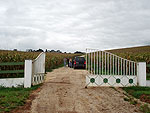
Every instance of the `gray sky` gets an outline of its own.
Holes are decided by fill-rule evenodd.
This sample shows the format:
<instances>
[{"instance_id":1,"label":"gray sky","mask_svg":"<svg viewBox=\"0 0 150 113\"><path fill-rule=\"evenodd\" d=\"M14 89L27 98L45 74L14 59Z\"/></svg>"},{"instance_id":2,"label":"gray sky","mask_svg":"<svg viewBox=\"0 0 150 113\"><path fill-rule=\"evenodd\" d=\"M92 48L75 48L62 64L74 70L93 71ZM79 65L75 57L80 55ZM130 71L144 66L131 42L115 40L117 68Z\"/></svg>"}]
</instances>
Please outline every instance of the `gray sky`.
<instances>
[{"instance_id":1,"label":"gray sky","mask_svg":"<svg viewBox=\"0 0 150 113\"><path fill-rule=\"evenodd\" d=\"M35 49L40 49L38 48L47 49L58 49L69 52L73 52L77 50L81 51L85 51L85 48L94 48L103 49L118 48L135 46L144 45L150 45L150 0L0 0L0 49L11 49L16 48L20 50L25 50L30 48Z\"/></svg>"}]
</instances>

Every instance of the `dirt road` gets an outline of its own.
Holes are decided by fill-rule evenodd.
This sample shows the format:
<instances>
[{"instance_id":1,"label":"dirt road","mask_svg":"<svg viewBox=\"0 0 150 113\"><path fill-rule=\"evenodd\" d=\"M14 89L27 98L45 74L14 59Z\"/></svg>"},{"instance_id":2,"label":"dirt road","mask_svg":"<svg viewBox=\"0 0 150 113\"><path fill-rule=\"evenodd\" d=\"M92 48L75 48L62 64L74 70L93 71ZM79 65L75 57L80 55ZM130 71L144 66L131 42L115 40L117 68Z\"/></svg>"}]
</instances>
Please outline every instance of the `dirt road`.
<instances>
[{"instance_id":1,"label":"dirt road","mask_svg":"<svg viewBox=\"0 0 150 113\"><path fill-rule=\"evenodd\" d=\"M54 71L47 74L45 83L43 85L41 90L36 98L32 103L31 110L32 113L140 113L138 109L133 105L129 104L129 102L124 101L124 95L116 91L112 88L101 87L95 88L89 88L85 89L85 77L87 72L84 70L76 70L65 67L54 70Z\"/></svg>"}]
</instances>

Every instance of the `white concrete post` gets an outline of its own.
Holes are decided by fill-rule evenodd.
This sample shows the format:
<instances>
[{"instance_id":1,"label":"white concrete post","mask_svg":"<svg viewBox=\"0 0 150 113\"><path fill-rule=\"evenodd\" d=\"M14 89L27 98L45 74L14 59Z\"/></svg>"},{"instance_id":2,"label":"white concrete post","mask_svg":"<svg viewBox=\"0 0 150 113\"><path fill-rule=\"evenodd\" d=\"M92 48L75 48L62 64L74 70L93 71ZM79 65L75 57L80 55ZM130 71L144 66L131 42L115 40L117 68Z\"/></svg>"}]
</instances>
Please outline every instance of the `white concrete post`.
<instances>
[{"instance_id":1,"label":"white concrete post","mask_svg":"<svg viewBox=\"0 0 150 113\"><path fill-rule=\"evenodd\" d=\"M138 68L138 73L137 71L138 75L137 73L138 79L138 85L141 86L146 86L146 62L139 62L138 65L137 70Z\"/></svg>"},{"instance_id":2,"label":"white concrete post","mask_svg":"<svg viewBox=\"0 0 150 113\"><path fill-rule=\"evenodd\" d=\"M25 65L24 78L24 88L30 88L31 87L32 77L32 60L25 60Z\"/></svg>"}]
</instances>

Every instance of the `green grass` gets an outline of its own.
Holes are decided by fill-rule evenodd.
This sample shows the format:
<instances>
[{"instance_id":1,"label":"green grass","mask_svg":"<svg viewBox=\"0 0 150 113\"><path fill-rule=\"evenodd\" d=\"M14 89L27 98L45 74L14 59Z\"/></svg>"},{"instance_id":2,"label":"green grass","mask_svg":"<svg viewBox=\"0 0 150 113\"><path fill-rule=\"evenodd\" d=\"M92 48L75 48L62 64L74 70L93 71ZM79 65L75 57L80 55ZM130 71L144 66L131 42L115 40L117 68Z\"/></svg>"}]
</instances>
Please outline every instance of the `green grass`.
<instances>
[{"instance_id":1,"label":"green grass","mask_svg":"<svg viewBox=\"0 0 150 113\"><path fill-rule=\"evenodd\" d=\"M150 113L150 109L147 104L143 104L145 105L140 106L140 110L145 113Z\"/></svg>"},{"instance_id":2,"label":"green grass","mask_svg":"<svg viewBox=\"0 0 150 113\"><path fill-rule=\"evenodd\" d=\"M143 87L137 86L134 86L130 87L124 87L123 89L128 93L136 98L138 98L139 100L140 96L141 96L145 94L145 95L149 95L150 97L150 87Z\"/></svg>"},{"instance_id":3,"label":"green grass","mask_svg":"<svg viewBox=\"0 0 150 113\"><path fill-rule=\"evenodd\" d=\"M143 87L137 86L133 86L131 87L124 87L123 90L124 90L130 95L131 95L136 98L141 100L142 101L150 104L150 87ZM140 110L145 113L150 113L150 107L148 107L148 104L145 104L140 106ZM133 99L132 100L130 96L129 98L124 98L125 101L130 101L131 104L136 105L137 103L138 102Z\"/></svg>"},{"instance_id":4,"label":"green grass","mask_svg":"<svg viewBox=\"0 0 150 113\"><path fill-rule=\"evenodd\" d=\"M13 109L17 108L19 106L23 106L25 104L26 100L27 98L28 100L31 91L36 89L41 85L36 85L38 86L34 86L31 88L8 88L0 87L0 112L8 112L12 110Z\"/></svg>"}]
</instances>

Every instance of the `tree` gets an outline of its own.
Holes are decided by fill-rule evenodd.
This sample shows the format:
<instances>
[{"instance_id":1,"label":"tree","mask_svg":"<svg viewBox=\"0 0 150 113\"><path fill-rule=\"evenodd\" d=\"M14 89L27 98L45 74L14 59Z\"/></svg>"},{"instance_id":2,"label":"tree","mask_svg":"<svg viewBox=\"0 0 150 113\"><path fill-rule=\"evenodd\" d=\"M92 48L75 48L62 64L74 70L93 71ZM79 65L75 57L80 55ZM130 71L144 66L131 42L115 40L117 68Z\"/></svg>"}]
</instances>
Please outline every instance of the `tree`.
<instances>
[{"instance_id":1,"label":"tree","mask_svg":"<svg viewBox=\"0 0 150 113\"><path fill-rule=\"evenodd\" d=\"M41 49L39 49L35 52L45 52Z\"/></svg>"},{"instance_id":2,"label":"tree","mask_svg":"<svg viewBox=\"0 0 150 113\"><path fill-rule=\"evenodd\" d=\"M17 49L12 50L15 51L17 51Z\"/></svg>"}]
</instances>

